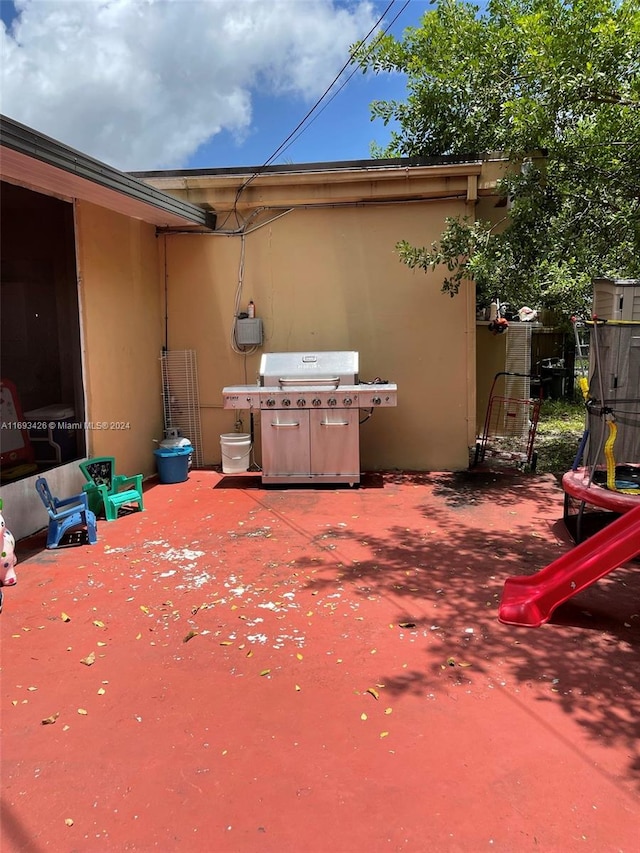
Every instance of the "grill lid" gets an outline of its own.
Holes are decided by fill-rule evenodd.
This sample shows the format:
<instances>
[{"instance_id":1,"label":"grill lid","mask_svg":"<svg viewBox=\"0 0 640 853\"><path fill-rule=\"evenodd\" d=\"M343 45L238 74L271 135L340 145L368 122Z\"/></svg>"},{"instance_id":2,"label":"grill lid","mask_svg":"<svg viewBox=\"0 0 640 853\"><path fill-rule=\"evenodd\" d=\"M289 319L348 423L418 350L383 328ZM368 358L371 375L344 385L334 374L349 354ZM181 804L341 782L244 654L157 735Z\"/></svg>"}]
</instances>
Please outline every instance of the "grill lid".
<instances>
[{"instance_id":1,"label":"grill lid","mask_svg":"<svg viewBox=\"0 0 640 853\"><path fill-rule=\"evenodd\" d=\"M327 387L358 383L359 357L358 352L350 351L335 351L333 352L310 352L266 353L262 355L260 366L260 385L265 386L274 386L289 387L293 385L299 386L322 385Z\"/></svg>"}]
</instances>

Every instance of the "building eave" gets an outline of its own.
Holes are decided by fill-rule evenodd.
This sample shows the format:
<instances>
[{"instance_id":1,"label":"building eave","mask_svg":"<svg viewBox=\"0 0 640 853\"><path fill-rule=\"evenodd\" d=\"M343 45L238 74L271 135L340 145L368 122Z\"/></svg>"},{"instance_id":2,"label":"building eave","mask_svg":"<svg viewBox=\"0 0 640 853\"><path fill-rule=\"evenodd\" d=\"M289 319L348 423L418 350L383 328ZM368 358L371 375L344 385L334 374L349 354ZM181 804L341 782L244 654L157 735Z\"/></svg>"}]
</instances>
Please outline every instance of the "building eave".
<instances>
[{"instance_id":1,"label":"building eave","mask_svg":"<svg viewBox=\"0 0 640 853\"><path fill-rule=\"evenodd\" d=\"M375 203L461 198L469 201L477 199L480 184L483 192L492 191L481 180L484 165L482 159L470 157L418 159L347 161L333 163L288 165L284 167L270 167L257 171L249 169L210 169L136 173L157 188L196 203L210 203L219 213L238 208L245 209L291 207L309 205Z\"/></svg>"},{"instance_id":2,"label":"building eave","mask_svg":"<svg viewBox=\"0 0 640 853\"><path fill-rule=\"evenodd\" d=\"M215 216L210 210L180 199L161 190L132 175L127 174L52 139L5 116L0 116L0 178L5 181L68 200L80 199L163 228L183 227L215 228Z\"/></svg>"}]
</instances>

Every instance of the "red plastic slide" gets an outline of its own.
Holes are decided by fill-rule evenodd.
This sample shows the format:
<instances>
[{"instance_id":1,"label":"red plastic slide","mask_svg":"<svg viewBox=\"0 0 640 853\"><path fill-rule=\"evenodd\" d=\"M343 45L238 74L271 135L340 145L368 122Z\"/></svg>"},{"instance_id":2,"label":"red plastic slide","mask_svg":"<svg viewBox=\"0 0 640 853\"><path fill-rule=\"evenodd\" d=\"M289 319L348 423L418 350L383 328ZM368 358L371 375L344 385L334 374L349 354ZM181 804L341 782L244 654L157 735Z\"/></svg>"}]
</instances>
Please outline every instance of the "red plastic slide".
<instances>
[{"instance_id":1,"label":"red plastic slide","mask_svg":"<svg viewBox=\"0 0 640 853\"><path fill-rule=\"evenodd\" d=\"M502 623L532 627L538 627L549 619L556 607L640 553L640 504L597 533L557 559L534 575L508 578L505 582L499 610L499 619Z\"/></svg>"}]
</instances>

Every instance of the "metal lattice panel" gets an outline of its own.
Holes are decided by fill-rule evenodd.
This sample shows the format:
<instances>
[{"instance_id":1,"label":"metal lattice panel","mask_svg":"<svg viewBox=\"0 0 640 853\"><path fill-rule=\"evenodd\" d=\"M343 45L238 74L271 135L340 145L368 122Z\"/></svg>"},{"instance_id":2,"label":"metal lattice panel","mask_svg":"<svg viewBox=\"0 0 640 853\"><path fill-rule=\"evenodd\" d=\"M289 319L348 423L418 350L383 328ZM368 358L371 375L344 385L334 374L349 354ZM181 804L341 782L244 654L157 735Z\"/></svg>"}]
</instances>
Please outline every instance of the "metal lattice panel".
<instances>
[{"instance_id":1,"label":"metal lattice panel","mask_svg":"<svg viewBox=\"0 0 640 853\"><path fill-rule=\"evenodd\" d=\"M528 400L530 396L531 344L532 328L530 323L512 323L507 333L506 344L506 364L505 369L508 374L521 374L519 375L506 375L504 381L504 396L510 399L522 401ZM530 425L528 410L525 406L516 406L513 410L505 409L505 418L502 426L504 436L528 436Z\"/></svg>"},{"instance_id":2,"label":"metal lattice panel","mask_svg":"<svg viewBox=\"0 0 640 853\"><path fill-rule=\"evenodd\" d=\"M513 373L522 374L522 376L507 376L506 391L508 397L526 398L530 397L531 347L532 328L530 323L512 323L506 335L506 364L505 369L507 373Z\"/></svg>"},{"instance_id":3,"label":"metal lattice panel","mask_svg":"<svg viewBox=\"0 0 640 853\"><path fill-rule=\"evenodd\" d=\"M194 449L193 456L193 467L203 467L203 456L196 352L192 350L178 350L174 351L162 351L161 362L163 389L164 430L177 429L182 437L189 439Z\"/></svg>"}]
</instances>

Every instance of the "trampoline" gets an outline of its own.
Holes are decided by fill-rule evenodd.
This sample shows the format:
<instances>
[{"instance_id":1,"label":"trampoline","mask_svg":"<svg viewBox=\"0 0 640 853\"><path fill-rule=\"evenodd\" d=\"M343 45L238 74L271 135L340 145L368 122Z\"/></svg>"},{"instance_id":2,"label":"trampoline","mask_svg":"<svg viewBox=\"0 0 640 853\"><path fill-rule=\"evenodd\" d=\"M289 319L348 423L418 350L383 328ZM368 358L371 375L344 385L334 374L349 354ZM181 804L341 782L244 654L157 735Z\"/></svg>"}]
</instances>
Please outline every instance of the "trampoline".
<instances>
[{"instance_id":1,"label":"trampoline","mask_svg":"<svg viewBox=\"0 0 640 853\"><path fill-rule=\"evenodd\" d=\"M640 505L640 322L602 321L595 320L587 324L591 329L590 376L586 405L586 419L585 434L572 469L563 476L562 483L564 493L564 523L577 544L619 516Z\"/></svg>"},{"instance_id":2,"label":"trampoline","mask_svg":"<svg viewBox=\"0 0 640 853\"><path fill-rule=\"evenodd\" d=\"M599 529L640 504L640 465L625 465L616 465L616 484L625 491L612 491L607 488L607 469L598 469L594 472L584 467L569 471L562 477L562 486L564 493L564 523L576 543L580 543Z\"/></svg>"}]
</instances>

